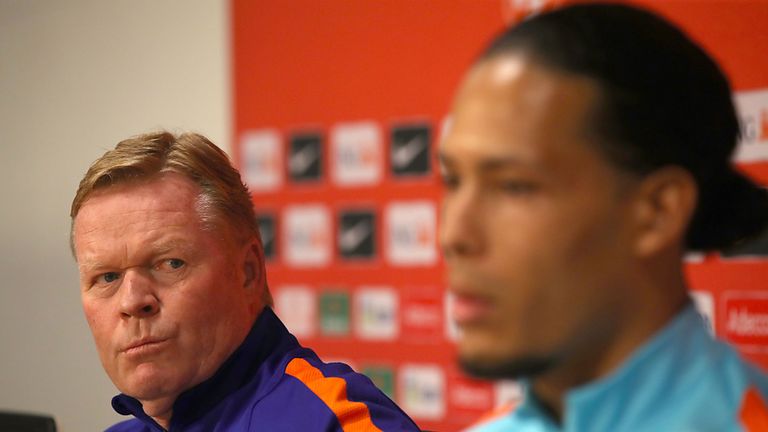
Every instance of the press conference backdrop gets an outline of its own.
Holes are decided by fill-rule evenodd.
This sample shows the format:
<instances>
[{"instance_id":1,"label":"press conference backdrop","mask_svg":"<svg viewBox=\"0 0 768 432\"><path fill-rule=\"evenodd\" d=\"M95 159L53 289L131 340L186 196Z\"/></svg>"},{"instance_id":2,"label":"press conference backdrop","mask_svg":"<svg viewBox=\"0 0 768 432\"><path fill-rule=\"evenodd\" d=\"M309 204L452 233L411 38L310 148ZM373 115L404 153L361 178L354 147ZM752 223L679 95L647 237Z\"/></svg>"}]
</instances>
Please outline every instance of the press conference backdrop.
<instances>
[{"instance_id":1,"label":"press conference backdrop","mask_svg":"<svg viewBox=\"0 0 768 432\"><path fill-rule=\"evenodd\" d=\"M453 94L462 74L487 41L504 27L549 2L509 0L352 2L343 0L274 2L233 1L234 157L252 191L268 258L269 282L281 317L302 342L316 348L325 358L345 361L369 376L426 429L457 430L502 401L519 398L519 389L512 383L484 383L465 378L455 366L454 331L446 317L447 299L444 293L443 264L437 247L436 228L440 196L435 155ZM679 23L723 64L733 83L745 135L736 154L742 169L763 184L768 184L768 18L768 1L641 1ZM690 256L687 271L694 299L711 324L713 333L736 344L743 354L768 368L768 238L727 255Z\"/></svg>"}]
</instances>

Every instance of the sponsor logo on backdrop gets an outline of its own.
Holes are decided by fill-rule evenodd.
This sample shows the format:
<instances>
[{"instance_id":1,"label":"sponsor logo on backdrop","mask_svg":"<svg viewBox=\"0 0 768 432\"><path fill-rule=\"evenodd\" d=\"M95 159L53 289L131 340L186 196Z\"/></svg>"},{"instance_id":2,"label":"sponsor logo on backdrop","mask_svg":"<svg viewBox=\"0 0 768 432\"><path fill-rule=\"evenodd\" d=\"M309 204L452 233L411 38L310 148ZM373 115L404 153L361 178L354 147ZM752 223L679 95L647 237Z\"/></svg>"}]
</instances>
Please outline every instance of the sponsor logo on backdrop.
<instances>
[{"instance_id":1,"label":"sponsor logo on backdrop","mask_svg":"<svg viewBox=\"0 0 768 432\"><path fill-rule=\"evenodd\" d=\"M762 90L744 91L736 92L734 99L740 117L742 128L742 138L739 143L735 155L735 160L739 162L747 162L764 161L768 160L768 89L760 89Z\"/></svg>"},{"instance_id":2,"label":"sponsor logo on backdrop","mask_svg":"<svg viewBox=\"0 0 768 432\"><path fill-rule=\"evenodd\" d=\"M475 381L462 377L456 377L450 381L450 403L452 407L463 410L484 412L493 407L493 388L486 382L481 382Z\"/></svg>"},{"instance_id":3,"label":"sponsor logo on backdrop","mask_svg":"<svg viewBox=\"0 0 768 432\"><path fill-rule=\"evenodd\" d=\"M362 373L365 375L383 392L391 399L395 400L395 383L394 372L391 367L374 365L363 366Z\"/></svg>"},{"instance_id":4,"label":"sponsor logo on backdrop","mask_svg":"<svg viewBox=\"0 0 768 432\"><path fill-rule=\"evenodd\" d=\"M322 172L322 138L320 134L312 133L305 133L293 135L290 142L290 152L288 160L288 172L292 181L301 182L315 181L320 179Z\"/></svg>"},{"instance_id":5,"label":"sponsor logo on backdrop","mask_svg":"<svg viewBox=\"0 0 768 432\"><path fill-rule=\"evenodd\" d=\"M768 292L760 291L728 291L723 294L724 307L725 331L726 339L735 344L742 350L752 352L763 352L768 351Z\"/></svg>"},{"instance_id":6,"label":"sponsor logo on backdrop","mask_svg":"<svg viewBox=\"0 0 768 432\"><path fill-rule=\"evenodd\" d=\"M315 293L311 287L303 285L285 285L275 290L274 297L276 312L291 333L299 338L306 337L312 337L316 332L317 314L317 301Z\"/></svg>"},{"instance_id":7,"label":"sponsor logo on backdrop","mask_svg":"<svg viewBox=\"0 0 768 432\"><path fill-rule=\"evenodd\" d=\"M375 340L393 340L397 338L399 333L398 310L398 294L392 287L362 287L357 290L355 298L356 335L362 339Z\"/></svg>"},{"instance_id":8,"label":"sponsor logo on backdrop","mask_svg":"<svg viewBox=\"0 0 768 432\"><path fill-rule=\"evenodd\" d=\"M423 286L407 286L401 290L401 318L402 326L401 337L404 342L423 344L433 344L442 342L444 338L444 306L443 302L444 294L438 287Z\"/></svg>"},{"instance_id":9,"label":"sponsor logo on backdrop","mask_svg":"<svg viewBox=\"0 0 768 432\"><path fill-rule=\"evenodd\" d=\"M325 291L320 294L320 329L323 336L336 337L348 336L350 332L350 306L349 293L342 291Z\"/></svg>"},{"instance_id":10,"label":"sponsor logo on backdrop","mask_svg":"<svg viewBox=\"0 0 768 432\"><path fill-rule=\"evenodd\" d=\"M400 394L399 402L402 408L416 419L441 420L445 415L445 378L443 369L439 365L427 364L407 364L402 366L398 374L399 380L398 386Z\"/></svg>"},{"instance_id":11,"label":"sponsor logo on backdrop","mask_svg":"<svg viewBox=\"0 0 768 432\"><path fill-rule=\"evenodd\" d=\"M715 314L714 299L713 295L709 292L697 290L690 290L689 293L693 301L695 307L704 320L707 327L713 336L715 333Z\"/></svg>"},{"instance_id":12,"label":"sponsor logo on backdrop","mask_svg":"<svg viewBox=\"0 0 768 432\"><path fill-rule=\"evenodd\" d=\"M378 183L382 177L383 163L382 143L381 132L376 123L370 122L360 122L358 123L344 123L336 125L331 131L332 159L332 178L338 184L344 186L359 186L370 185Z\"/></svg>"},{"instance_id":13,"label":"sponsor logo on backdrop","mask_svg":"<svg viewBox=\"0 0 768 432\"><path fill-rule=\"evenodd\" d=\"M276 258L276 232L275 219L274 215L262 213L257 215L257 221L260 235L266 259L270 260Z\"/></svg>"},{"instance_id":14,"label":"sponsor logo on backdrop","mask_svg":"<svg viewBox=\"0 0 768 432\"><path fill-rule=\"evenodd\" d=\"M254 130L245 132L241 135L242 167L244 181L252 191L273 191L282 185L282 154L280 134L273 130Z\"/></svg>"},{"instance_id":15,"label":"sponsor logo on backdrop","mask_svg":"<svg viewBox=\"0 0 768 432\"><path fill-rule=\"evenodd\" d=\"M328 209L321 205L298 205L286 208L282 223L284 235L283 247L285 248L284 255L287 264L299 267L314 267L323 266L329 263L331 258L331 220Z\"/></svg>"},{"instance_id":16,"label":"sponsor logo on backdrop","mask_svg":"<svg viewBox=\"0 0 768 432\"><path fill-rule=\"evenodd\" d=\"M430 155L431 131L429 125L412 125L408 126L397 126L392 129L391 137L390 158L390 164L393 176L415 176L428 174L430 171Z\"/></svg>"},{"instance_id":17,"label":"sponsor logo on backdrop","mask_svg":"<svg viewBox=\"0 0 768 432\"><path fill-rule=\"evenodd\" d=\"M436 216L435 203L428 201L414 201L410 202L395 202L388 205L385 211L387 247L387 258L392 264L404 266L431 265L437 261L436 238Z\"/></svg>"},{"instance_id":18,"label":"sponsor logo on backdrop","mask_svg":"<svg viewBox=\"0 0 768 432\"><path fill-rule=\"evenodd\" d=\"M343 211L339 213L337 245L340 257L347 259L365 259L372 258L375 254L375 216L373 211L367 211L359 210L357 211Z\"/></svg>"}]
</instances>

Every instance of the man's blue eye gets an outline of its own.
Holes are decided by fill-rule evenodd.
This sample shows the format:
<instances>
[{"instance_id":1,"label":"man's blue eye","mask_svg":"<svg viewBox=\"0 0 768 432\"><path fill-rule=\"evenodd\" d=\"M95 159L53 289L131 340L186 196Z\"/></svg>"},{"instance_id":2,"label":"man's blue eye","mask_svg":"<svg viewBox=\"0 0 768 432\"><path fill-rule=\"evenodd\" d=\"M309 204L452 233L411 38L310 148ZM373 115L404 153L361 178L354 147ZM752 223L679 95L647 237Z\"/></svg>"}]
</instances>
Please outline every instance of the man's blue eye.
<instances>
[{"instance_id":1,"label":"man's blue eye","mask_svg":"<svg viewBox=\"0 0 768 432\"><path fill-rule=\"evenodd\" d=\"M109 272L102 275L104 282L109 283L113 282L119 279L120 275L116 272Z\"/></svg>"},{"instance_id":2,"label":"man's blue eye","mask_svg":"<svg viewBox=\"0 0 768 432\"><path fill-rule=\"evenodd\" d=\"M170 259L168 260L167 261L168 265L173 269L178 269L184 266L185 262L179 259Z\"/></svg>"}]
</instances>

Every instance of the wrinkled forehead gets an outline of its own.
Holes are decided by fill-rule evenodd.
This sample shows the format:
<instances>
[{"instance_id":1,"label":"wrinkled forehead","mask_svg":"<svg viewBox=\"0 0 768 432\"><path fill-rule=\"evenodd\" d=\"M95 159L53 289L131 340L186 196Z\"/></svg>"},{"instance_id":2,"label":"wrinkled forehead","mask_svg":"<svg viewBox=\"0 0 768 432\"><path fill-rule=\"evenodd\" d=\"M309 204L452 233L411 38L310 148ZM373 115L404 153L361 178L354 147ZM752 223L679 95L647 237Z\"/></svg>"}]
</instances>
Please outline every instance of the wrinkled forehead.
<instances>
[{"instance_id":1,"label":"wrinkled forehead","mask_svg":"<svg viewBox=\"0 0 768 432\"><path fill-rule=\"evenodd\" d=\"M180 220L193 226L201 224L198 209L199 187L179 174L170 174L160 175L148 180L116 184L94 190L83 203L73 222L73 241L86 234L95 230L119 229L122 224L130 222L134 225L154 221L161 224L163 220Z\"/></svg>"},{"instance_id":2,"label":"wrinkled forehead","mask_svg":"<svg viewBox=\"0 0 768 432\"><path fill-rule=\"evenodd\" d=\"M85 211L92 217L104 217L111 213L144 211L142 212L169 211L195 211L200 194L200 187L179 173L172 172L165 172L146 178L123 181L119 183L94 189L84 201L78 214L78 219L81 213Z\"/></svg>"}]
</instances>

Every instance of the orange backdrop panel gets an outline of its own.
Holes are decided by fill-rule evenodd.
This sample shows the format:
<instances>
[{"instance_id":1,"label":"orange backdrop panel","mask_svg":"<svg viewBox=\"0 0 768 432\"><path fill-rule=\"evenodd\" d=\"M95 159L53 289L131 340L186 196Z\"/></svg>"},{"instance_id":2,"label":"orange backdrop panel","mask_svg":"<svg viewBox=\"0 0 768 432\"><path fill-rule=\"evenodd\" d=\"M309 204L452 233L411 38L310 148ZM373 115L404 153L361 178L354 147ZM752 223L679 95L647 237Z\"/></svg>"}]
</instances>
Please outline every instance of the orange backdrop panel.
<instances>
[{"instance_id":1,"label":"orange backdrop panel","mask_svg":"<svg viewBox=\"0 0 768 432\"><path fill-rule=\"evenodd\" d=\"M520 19L541 3L570 3L504 0L383 1L313 0L266 1L231 0L235 159L242 171L263 169L275 175L253 191L257 213L270 216L274 251L268 263L269 283L276 297L296 300L277 305L282 316L306 319L299 338L327 358L344 360L373 376L424 429L458 430L498 402L505 387L469 380L458 371L443 302L443 264L439 257L409 266L395 260L399 228L407 238L410 228L390 221L393 207L411 204L415 225L425 223L423 239L435 250L434 219L418 217L425 201L436 216L440 194L434 156L441 128L461 76L486 43L511 20ZM768 1L655 1L634 1L649 7L678 23L695 39L701 42L722 64L737 91L749 93L768 89ZM759 327L761 317L768 321L768 262L761 256L723 259L716 254L692 260L686 268L690 283L718 336L731 339L746 355L768 367L768 326ZM382 173L376 180L351 186L339 181L334 172L346 156L335 150L337 126L364 122L374 133L378 153L352 155L381 167ZM417 176L398 176L392 160L398 127L413 126L426 130L431 165ZM345 235L344 215L359 210L367 214L374 230L369 234L372 253L361 259L350 259L340 252L339 239ZM322 151L318 157L319 175L311 181L294 181L288 172L294 152L303 145L294 138L309 133ZM310 265L296 265L287 255L305 233L310 250L320 242L329 242L327 255ZM764 96L757 125L757 145L768 145L768 98ZM768 185L768 162L760 159L741 164L743 170ZM392 329L366 336L366 318ZM301 225L323 220L315 210L330 220L327 231ZM366 297L380 304L366 310ZM258 145L247 142L263 131ZM301 213L297 223L285 220ZM395 303L389 306L389 297L394 292Z\"/></svg>"}]
</instances>

